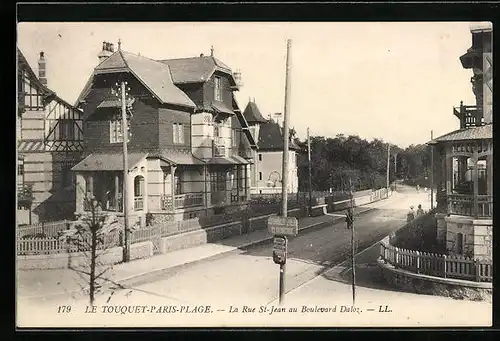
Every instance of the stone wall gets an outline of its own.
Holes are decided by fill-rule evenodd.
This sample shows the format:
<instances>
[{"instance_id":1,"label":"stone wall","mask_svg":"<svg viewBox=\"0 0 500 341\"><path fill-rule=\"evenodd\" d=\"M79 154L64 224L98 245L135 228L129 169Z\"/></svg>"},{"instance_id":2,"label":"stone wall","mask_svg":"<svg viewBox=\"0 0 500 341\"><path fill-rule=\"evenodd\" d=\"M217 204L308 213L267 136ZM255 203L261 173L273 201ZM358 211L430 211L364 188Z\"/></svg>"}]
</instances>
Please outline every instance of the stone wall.
<instances>
[{"instance_id":1,"label":"stone wall","mask_svg":"<svg viewBox=\"0 0 500 341\"><path fill-rule=\"evenodd\" d=\"M458 299L478 300L482 300L491 302L492 296L492 287L491 283L479 283L468 281L442 278L423 275L412 273L399 269L394 269L391 265L383 263L380 259L377 263L381 269L384 280L392 286L408 292L420 294L432 295L436 295Z\"/></svg>"},{"instance_id":2,"label":"stone wall","mask_svg":"<svg viewBox=\"0 0 500 341\"><path fill-rule=\"evenodd\" d=\"M446 247L448 254L458 254L482 260L492 260L492 220L486 219L475 219L471 217L452 216L454 215L444 218L445 225ZM460 250L459 243L460 237L462 241L462 250Z\"/></svg>"}]
</instances>

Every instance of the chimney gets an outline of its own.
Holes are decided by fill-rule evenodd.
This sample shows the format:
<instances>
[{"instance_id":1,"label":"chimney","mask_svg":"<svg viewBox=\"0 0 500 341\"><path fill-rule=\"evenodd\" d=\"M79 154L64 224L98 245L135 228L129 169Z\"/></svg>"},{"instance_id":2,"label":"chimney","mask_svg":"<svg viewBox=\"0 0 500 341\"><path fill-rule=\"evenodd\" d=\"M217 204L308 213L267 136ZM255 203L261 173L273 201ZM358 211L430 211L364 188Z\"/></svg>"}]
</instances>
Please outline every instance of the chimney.
<instances>
[{"instance_id":1,"label":"chimney","mask_svg":"<svg viewBox=\"0 0 500 341\"><path fill-rule=\"evenodd\" d=\"M99 53L98 55L99 61L99 63L103 62L105 60L114 53L114 45L108 42L103 42L102 49Z\"/></svg>"},{"instance_id":2,"label":"chimney","mask_svg":"<svg viewBox=\"0 0 500 341\"><path fill-rule=\"evenodd\" d=\"M44 52L40 52L39 56L38 65L38 77L40 81L43 85L47 85L46 68L46 62L44 56Z\"/></svg>"}]
</instances>

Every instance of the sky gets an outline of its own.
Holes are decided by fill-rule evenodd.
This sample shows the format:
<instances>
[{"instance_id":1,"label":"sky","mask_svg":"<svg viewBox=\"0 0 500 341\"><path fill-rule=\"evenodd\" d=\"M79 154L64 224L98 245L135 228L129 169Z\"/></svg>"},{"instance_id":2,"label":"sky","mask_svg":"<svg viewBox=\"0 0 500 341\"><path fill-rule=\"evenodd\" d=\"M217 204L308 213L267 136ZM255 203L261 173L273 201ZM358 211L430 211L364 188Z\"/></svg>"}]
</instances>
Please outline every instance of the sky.
<instances>
[{"instance_id":1,"label":"sky","mask_svg":"<svg viewBox=\"0 0 500 341\"><path fill-rule=\"evenodd\" d=\"M464 69L458 59L471 45L470 22L388 22L384 23L328 22L321 23L283 22L259 22L219 23L215 22L93 23L30 23L25 22L17 24L18 45L33 69L37 73L39 51L45 51L48 86L67 102L74 103L97 64L103 41L114 43L116 49L119 38L123 50L154 59L166 59L209 55L213 45L215 56L233 69L241 71L243 86L235 95L242 111L252 97L264 116L284 111L286 63L286 40L291 39L291 65L290 126L295 128L300 138L304 140L308 126L312 136L334 137L338 134L357 135L368 140L376 138L404 147L429 141L431 129L436 137L459 128L459 123L452 110L462 101L466 104L475 104L470 81L473 71Z\"/></svg>"}]
</instances>

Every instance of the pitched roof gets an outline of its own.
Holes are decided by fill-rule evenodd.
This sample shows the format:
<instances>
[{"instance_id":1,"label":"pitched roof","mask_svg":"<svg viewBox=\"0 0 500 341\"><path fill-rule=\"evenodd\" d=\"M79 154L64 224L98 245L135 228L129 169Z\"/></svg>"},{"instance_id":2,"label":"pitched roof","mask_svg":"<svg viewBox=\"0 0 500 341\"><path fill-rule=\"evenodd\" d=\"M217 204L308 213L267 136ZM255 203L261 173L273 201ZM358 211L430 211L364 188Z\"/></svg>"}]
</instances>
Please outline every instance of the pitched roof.
<instances>
[{"instance_id":1,"label":"pitched roof","mask_svg":"<svg viewBox=\"0 0 500 341\"><path fill-rule=\"evenodd\" d=\"M159 62L145 57L136 55L122 50L119 50L98 65L94 70L93 74L81 94L77 102L83 99L91 88L93 76L97 74L104 74L116 72L130 72L162 103L174 104L190 108L196 107L189 97L173 83L170 70L168 65Z\"/></svg>"},{"instance_id":2,"label":"pitched roof","mask_svg":"<svg viewBox=\"0 0 500 341\"><path fill-rule=\"evenodd\" d=\"M230 79L231 85L235 86L236 84L232 74L231 68L213 56L199 56L201 57L196 57L173 59L160 60L158 61L169 66L171 71L173 81L175 84L194 83L203 83L210 79L210 78L215 71L220 71L231 75Z\"/></svg>"},{"instance_id":3,"label":"pitched roof","mask_svg":"<svg viewBox=\"0 0 500 341\"><path fill-rule=\"evenodd\" d=\"M200 165L205 163L203 161L193 156L191 152L181 152L174 150L166 149L161 150L156 151L158 152L148 154L148 157L153 158L159 158L169 164L180 165Z\"/></svg>"},{"instance_id":4,"label":"pitched roof","mask_svg":"<svg viewBox=\"0 0 500 341\"><path fill-rule=\"evenodd\" d=\"M30 80L36 83L37 87L49 97L67 106L80 111L73 105L69 103L56 94L56 92L50 89L45 85L41 83L39 79L27 61L27 60L21 50L17 46L18 60L18 65L24 66L26 70L30 76Z\"/></svg>"},{"instance_id":5,"label":"pitched roof","mask_svg":"<svg viewBox=\"0 0 500 341\"><path fill-rule=\"evenodd\" d=\"M243 115L248 123L266 123L267 121L262 115L255 102L253 102L249 101L243 113Z\"/></svg>"},{"instance_id":6,"label":"pitched roof","mask_svg":"<svg viewBox=\"0 0 500 341\"><path fill-rule=\"evenodd\" d=\"M436 144L440 142L453 141L469 140L486 139L493 139L492 124L486 124L486 125L469 128L461 129L448 133L428 142L427 144Z\"/></svg>"},{"instance_id":7,"label":"pitched roof","mask_svg":"<svg viewBox=\"0 0 500 341\"><path fill-rule=\"evenodd\" d=\"M89 155L72 168L73 171L118 171L123 170L123 155L119 153L94 153ZM137 163L147 156L147 153L128 153L128 166L129 170L134 168Z\"/></svg>"},{"instance_id":8,"label":"pitched roof","mask_svg":"<svg viewBox=\"0 0 500 341\"><path fill-rule=\"evenodd\" d=\"M257 143L259 150L283 150L283 137L282 128L276 121L270 120L265 123L260 125L258 143ZM294 150L301 149L290 139L289 145L289 149Z\"/></svg>"}]
</instances>

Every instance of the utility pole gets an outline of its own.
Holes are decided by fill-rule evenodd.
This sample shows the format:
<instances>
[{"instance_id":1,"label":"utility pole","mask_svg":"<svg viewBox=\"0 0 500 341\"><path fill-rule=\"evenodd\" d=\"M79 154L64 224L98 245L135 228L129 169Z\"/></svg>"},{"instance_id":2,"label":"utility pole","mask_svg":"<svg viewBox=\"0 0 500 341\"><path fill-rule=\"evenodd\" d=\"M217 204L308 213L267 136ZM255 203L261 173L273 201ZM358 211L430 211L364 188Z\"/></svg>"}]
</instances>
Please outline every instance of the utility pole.
<instances>
[{"instance_id":1,"label":"utility pole","mask_svg":"<svg viewBox=\"0 0 500 341\"><path fill-rule=\"evenodd\" d=\"M387 177L386 182L387 191L389 191L389 182L390 176L389 178L390 172L390 144L388 144L387 155Z\"/></svg>"},{"instance_id":2,"label":"utility pole","mask_svg":"<svg viewBox=\"0 0 500 341\"><path fill-rule=\"evenodd\" d=\"M289 140L289 116L290 104L291 82L290 76L291 70L291 63L290 59L291 49L291 39L287 39L287 44L286 73L285 95L283 130L283 136L284 142L283 146L282 171L282 217L286 220L287 215L288 183L288 178ZM286 264L282 263L280 266L279 300L279 305L283 304L285 288L285 276Z\"/></svg>"},{"instance_id":3,"label":"utility pole","mask_svg":"<svg viewBox=\"0 0 500 341\"><path fill-rule=\"evenodd\" d=\"M128 194L128 156L127 145L129 136L127 127L126 98L126 85L124 81L121 81L121 98L122 124L123 148L123 198L124 220L124 242L123 257L123 261L126 262L130 261L129 229Z\"/></svg>"},{"instance_id":4,"label":"utility pole","mask_svg":"<svg viewBox=\"0 0 500 341\"><path fill-rule=\"evenodd\" d=\"M309 191L309 200L308 209L309 215L311 215L312 203L312 173L311 154L310 135L309 130L309 126L307 129L307 134L308 154L308 171Z\"/></svg>"},{"instance_id":5,"label":"utility pole","mask_svg":"<svg viewBox=\"0 0 500 341\"><path fill-rule=\"evenodd\" d=\"M353 191L351 179L349 179L349 186L350 200L351 220L350 224L351 234L351 255L352 265L351 263L352 269L352 291L353 307L355 304L356 289L355 276L355 248L354 227L354 223L353 225L354 217L354 211L353 213L354 206ZM348 222L347 222L349 225L349 213L348 216Z\"/></svg>"},{"instance_id":6,"label":"utility pole","mask_svg":"<svg viewBox=\"0 0 500 341\"><path fill-rule=\"evenodd\" d=\"M395 153L394 156L394 172L395 178L396 180L397 169L397 153ZM396 189L396 181L394 183L394 192Z\"/></svg>"},{"instance_id":7,"label":"utility pole","mask_svg":"<svg viewBox=\"0 0 500 341\"><path fill-rule=\"evenodd\" d=\"M434 186L434 146L432 145L430 146L431 150L431 163L430 180L431 184L430 187L431 201L430 205L431 211L434 207L434 190L433 192ZM433 139L433 130L431 130L431 142Z\"/></svg>"}]
</instances>

